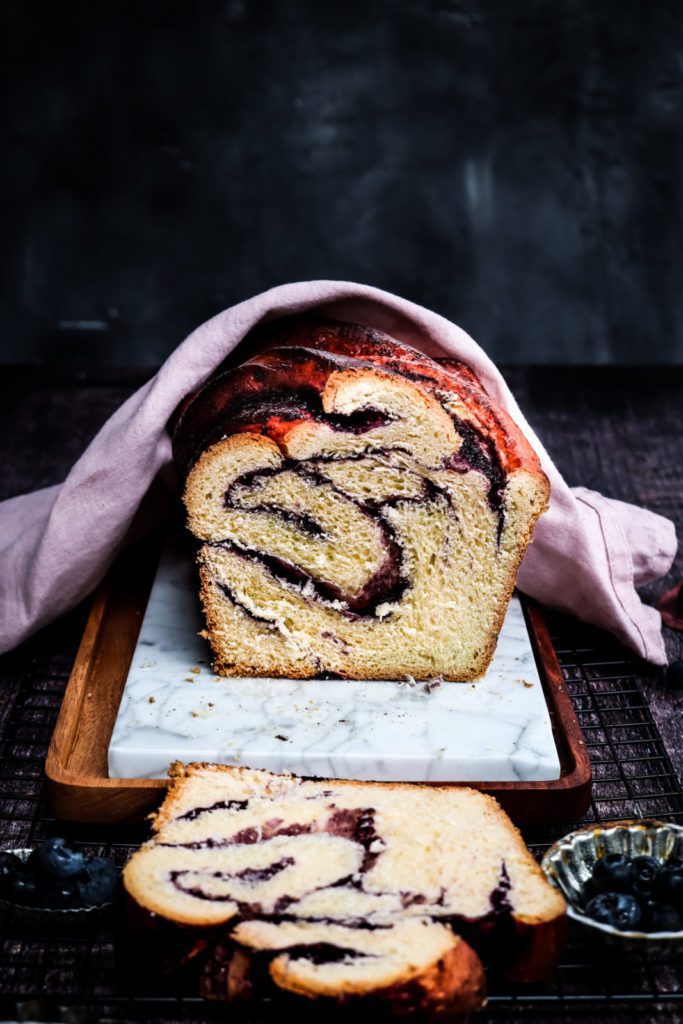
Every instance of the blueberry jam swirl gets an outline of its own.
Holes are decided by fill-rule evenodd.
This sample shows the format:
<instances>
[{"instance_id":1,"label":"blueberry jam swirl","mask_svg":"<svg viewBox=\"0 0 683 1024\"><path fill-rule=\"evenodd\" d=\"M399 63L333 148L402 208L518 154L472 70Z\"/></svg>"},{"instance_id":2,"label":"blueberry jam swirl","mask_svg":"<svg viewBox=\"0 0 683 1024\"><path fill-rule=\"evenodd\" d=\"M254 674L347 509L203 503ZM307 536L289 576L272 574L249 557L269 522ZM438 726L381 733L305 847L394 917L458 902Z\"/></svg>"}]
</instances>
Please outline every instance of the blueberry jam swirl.
<instances>
[{"instance_id":1,"label":"blueberry jam swirl","mask_svg":"<svg viewBox=\"0 0 683 1024\"><path fill-rule=\"evenodd\" d=\"M259 825L236 829L231 835L162 845L187 851L215 849L238 851L270 844L276 838L288 837L285 847L279 844L270 861L232 868L203 863L170 870L168 880L178 894L205 904L225 904L232 908L228 923L214 938L207 937L203 987L215 997L225 990L229 970L233 984L242 984L241 968L249 966L249 978L267 980L267 967L274 957L285 953L290 961L303 960L314 966L368 961L383 955L369 948L359 949L353 938L390 935L396 921L387 908L378 916L353 914L354 899L394 898L396 920L407 912L451 928L479 952L503 962L514 939L512 884L504 859L500 862L497 881L488 895L489 910L476 919L452 913L453 892L442 886L436 895L419 891L419 876L414 890L390 890L371 876L387 848L377 821L377 812L373 806L346 807L335 804L335 791L327 789L314 799L321 805L314 818L304 822L273 817ZM307 860L302 884L299 842L314 835L328 836L359 849L358 868L350 875L327 879L326 884L318 885L315 876L316 863ZM244 951L238 940L240 923L258 919L274 929L292 927L292 943L278 943L274 949ZM178 822L201 823L206 833L211 832L211 819L222 810L237 812L235 820L250 811L246 801L216 801L213 805L193 807L177 817ZM305 911L301 902L324 892L340 894L325 905L337 908L335 914ZM297 929L305 927L317 928L310 943L296 942ZM348 893L349 910L343 910Z\"/></svg>"},{"instance_id":2,"label":"blueberry jam swirl","mask_svg":"<svg viewBox=\"0 0 683 1024\"><path fill-rule=\"evenodd\" d=\"M531 529L545 502L538 482L509 476L536 458L522 447L512 422L494 408L474 375L459 364L444 366L381 334L335 323L303 329L300 341L281 348L275 342L247 362L212 379L185 404L175 424L174 455L187 474L184 495L189 528L197 540L202 602L219 675L306 678L474 680L485 672ZM516 516L506 518L508 504Z\"/></svg>"}]
</instances>

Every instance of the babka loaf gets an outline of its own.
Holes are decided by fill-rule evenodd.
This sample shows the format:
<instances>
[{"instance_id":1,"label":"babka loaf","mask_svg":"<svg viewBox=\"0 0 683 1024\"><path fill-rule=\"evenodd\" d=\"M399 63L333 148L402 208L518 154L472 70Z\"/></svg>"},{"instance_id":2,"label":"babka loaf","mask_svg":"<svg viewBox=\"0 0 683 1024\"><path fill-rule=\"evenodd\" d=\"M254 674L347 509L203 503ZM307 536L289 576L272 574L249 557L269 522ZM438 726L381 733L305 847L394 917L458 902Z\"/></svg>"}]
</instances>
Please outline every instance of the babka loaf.
<instances>
[{"instance_id":1,"label":"babka loaf","mask_svg":"<svg viewBox=\"0 0 683 1024\"><path fill-rule=\"evenodd\" d=\"M216 671L224 675L358 678L473 679L483 674L493 654L520 563L538 517L547 507L549 485L534 452L510 418L494 406L471 371L457 362L437 362L375 330L347 324L294 321L263 340L265 351L215 378L187 400L174 428L174 453L186 476L184 495L189 529L199 541L201 593Z\"/></svg>"},{"instance_id":2,"label":"babka loaf","mask_svg":"<svg viewBox=\"0 0 683 1024\"><path fill-rule=\"evenodd\" d=\"M552 970L562 941L565 905L561 895L548 884L515 828L493 798L470 789L328 780L305 780L264 771L212 765L174 765L170 790L154 821L155 837L134 854L123 871L126 890L141 907L181 926L214 930L214 952L205 969L204 992L216 998L241 998L259 984L303 996L346 1000L360 995L385 1002L394 1012L408 1012L417 1007L464 1013L477 1008L485 998L481 955L517 980L537 980Z\"/></svg>"}]
</instances>

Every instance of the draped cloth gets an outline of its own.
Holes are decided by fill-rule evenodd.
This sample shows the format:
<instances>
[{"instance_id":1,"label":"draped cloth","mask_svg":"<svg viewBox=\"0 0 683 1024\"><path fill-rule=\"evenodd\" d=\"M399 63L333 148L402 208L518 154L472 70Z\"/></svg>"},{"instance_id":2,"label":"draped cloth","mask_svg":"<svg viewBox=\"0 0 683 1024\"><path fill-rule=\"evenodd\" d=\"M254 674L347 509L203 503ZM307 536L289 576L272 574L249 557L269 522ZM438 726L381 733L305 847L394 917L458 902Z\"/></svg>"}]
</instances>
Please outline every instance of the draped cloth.
<instances>
[{"instance_id":1,"label":"draped cloth","mask_svg":"<svg viewBox=\"0 0 683 1024\"><path fill-rule=\"evenodd\" d=\"M153 378L128 399L103 426L62 484L0 502L0 651L8 651L38 629L76 605L99 582L126 539L137 510L156 477L172 459L167 424L181 398L204 382L255 325L313 309L322 316L373 326L433 356L449 356L463 361L476 373L492 400L510 413L537 452L551 484L550 508L540 519L518 575L517 588L543 603L610 631L647 661L666 664L659 613L641 602L635 587L666 574L676 552L674 524L653 512L609 498L582 487L569 487L527 422L499 371L482 349L465 331L433 312L382 290L348 282L316 281L279 286L231 307L200 326L173 352Z\"/></svg>"}]
</instances>

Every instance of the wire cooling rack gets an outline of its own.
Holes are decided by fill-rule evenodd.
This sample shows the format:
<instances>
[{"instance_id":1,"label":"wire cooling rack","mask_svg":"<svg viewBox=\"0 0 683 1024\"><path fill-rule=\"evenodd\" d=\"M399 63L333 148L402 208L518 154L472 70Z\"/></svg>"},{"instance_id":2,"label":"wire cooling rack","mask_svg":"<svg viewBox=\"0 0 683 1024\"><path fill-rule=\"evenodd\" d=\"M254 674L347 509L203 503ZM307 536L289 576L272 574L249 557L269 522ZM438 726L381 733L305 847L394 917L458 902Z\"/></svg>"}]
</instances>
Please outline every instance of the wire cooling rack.
<instances>
[{"instance_id":1,"label":"wire cooling rack","mask_svg":"<svg viewBox=\"0 0 683 1024\"><path fill-rule=\"evenodd\" d=\"M639 684L644 667L609 638L559 616L549 616L551 633L590 752L595 777L590 808L581 823L601 822L628 817L653 817L682 822L683 794ZM77 1020L207 1020L226 1017L226 1008L191 997L178 998L160 990L141 997L128 989L115 963L115 925L105 921L78 935L27 932L5 922L0 925L0 1019L29 1015L31 1019L74 1020L74 1007L86 1008ZM0 841L5 848L31 846L54 834L62 834L91 854L111 856L121 864L145 836L144 826L79 826L54 821L46 810L43 787L43 763L73 659L37 655L30 665L0 681L0 787ZM568 1018L651 1021L683 1019L683 962L670 954L654 959L630 957L593 944L579 929L571 930L565 954L553 978L542 985L514 988L493 986L487 1007L478 1020L564 1020ZM527 829L524 836L537 857L558 837L578 826L575 821Z\"/></svg>"}]
</instances>

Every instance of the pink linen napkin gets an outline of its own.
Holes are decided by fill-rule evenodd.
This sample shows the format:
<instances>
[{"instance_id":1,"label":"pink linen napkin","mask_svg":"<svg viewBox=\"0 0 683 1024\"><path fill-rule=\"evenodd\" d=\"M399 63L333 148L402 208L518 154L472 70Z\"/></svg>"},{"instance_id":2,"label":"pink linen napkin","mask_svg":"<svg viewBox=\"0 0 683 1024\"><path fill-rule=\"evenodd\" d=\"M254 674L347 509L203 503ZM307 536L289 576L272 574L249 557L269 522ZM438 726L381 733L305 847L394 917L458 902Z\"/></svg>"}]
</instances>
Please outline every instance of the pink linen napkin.
<instances>
[{"instance_id":1,"label":"pink linen napkin","mask_svg":"<svg viewBox=\"0 0 683 1024\"><path fill-rule=\"evenodd\" d=\"M512 415L539 455L552 487L550 509L540 520L518 576L518 588L539 601L607 629L644 658L659 665L667 663L658 611L641 603L635 587L667 573L677 548L673 523L658 515L581 488L569 488L524 418L499 371L471 337L444 318L402 298L371 287L346 282L320 281L282 285L222 312L195 330L171 355L153 379L128 399L103 427L61 485L0 502L0 651L9 650L42 626L77 604L99 582L123 543L137 509L156 476L172 457L166 424L181 398L203 382L257 323L315 308L324 316L374 326L431 355L449 355L472 367L491 397Z\"/></svg>"}]
</instances>

